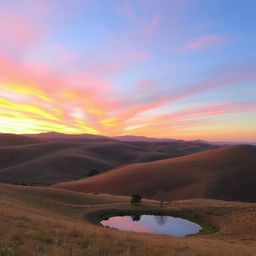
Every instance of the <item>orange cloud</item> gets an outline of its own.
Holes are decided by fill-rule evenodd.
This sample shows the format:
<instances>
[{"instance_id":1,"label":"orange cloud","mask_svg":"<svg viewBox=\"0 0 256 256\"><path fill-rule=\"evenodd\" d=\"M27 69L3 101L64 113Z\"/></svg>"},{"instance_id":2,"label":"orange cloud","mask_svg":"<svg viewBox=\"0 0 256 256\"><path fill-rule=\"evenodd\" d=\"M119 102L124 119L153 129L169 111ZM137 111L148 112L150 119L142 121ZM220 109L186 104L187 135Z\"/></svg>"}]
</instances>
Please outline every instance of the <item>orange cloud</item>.
<instances>
[{"instance_id":1,"label":"orange cloud","mask_svg":"<svg viewBox=\"0 0 256 256\"><path fill-rule=\"evenodd\" d=\"M235 104L214 104L212 105L186 109L178 111L163 115L144 117L141 115L127 123L123 133L124 134L128 133L138 135L155 136L160 137L169 136L173 137L175 133L175 138L185 138L189 139L198 138L207 138L209 129L207 128L209 124L216 125L212 123L212 117L214 121L214 116L227 115L233 113L254 112L256 113L256 103L237 103ZM231 129L227 120L226 129ZM207 131L202 133L202 130L206 130Z\"/></svg>"},{"instance_id":2,"label":"orange cloud","mask_svg":"<svg viewBox=\"0 0 256 256\"><path fill-rule=\"evenodd\" d=\"M2 121L0 125L0 130L6 132L26 133L30 132L55 130L60 132L77 133L87 132L97 134L115 135L128 133L157 136L166 132L165 137L172 130L177 135L181 132L174 127L189 126L189 119L207 115L211 116L238 111L250 111L254 109L254 105L239 105L219 104L207 107L193 108L165 115L153 114L147 116L143 113L169 105L173 102L212 88L216 88L256 78L254 69L229 69L216 73L215 77L166 93L157 93L157 81L145 80L140 83L137 92L122 98L116 96L116 85L105 77L97 78L97 70L89 73L80 71L62 75L57 72L48 72L46 67L42 69L25 65L21 66L9 60L1 58L0 63L1 78L0 83L0 104ZM136 94L144 97L136 99ZM193 121L194 127L197 121Z\"/></svg>"},{"instance_id":3,"label":"orange cloud","mask_svg":"<svg viewBox=\"0 0 256 256\"><path fill-rule=\"evenodd\" d=\"M0 11L1 19L0 28L2 32L0 40L0 132L27 133L53 131L72 133L82 133L86 132L95 134L116 135L129 133L153 136L178 136L183 134L181 129L186 129L190 126L203 126L206 122L203 117L237 112L242 111L247 112L255 110L255 105L231 104L219 104L211 106L195 107L163 115L158 110L164 107L169 108L174 102L210 89L219 88L233 84L256 79L255 69L246 65L236 68L231 68L213 72L211 76L206 75L207 79L191 84L180 86L162 86L163 81L145 79L134 86L134 90L128 89L125 95L119 93L125 85L120 85L113 77L125 68L147 60L150 56L146 53L131 46L135 37L138 41L157 28L159 21L159 16L155 15L145 29L145 20L141 21L139 33L126 36L114 40L114 46L107 43L100 49L87 55L83 53L79 54L60 44L56 44L39 47L36 43L43 35L42 28L47 29L36 17L42 7L47 13L47 6L44 6L44 1L40 1L40 6L36 7L32 0L26 0L27 5L31 2L33 10L28 13L35 13L33 19L11 12ZM188 50L199 49L220 43L225 39L221 36L213 34L199 37L187 43L184 48ZM132 15L133 9L127 5L125 11L127 15ZM34 53L29 55L28 51ZM150 116L145 114L151 112Z\"/></svg>"}]
</instances>

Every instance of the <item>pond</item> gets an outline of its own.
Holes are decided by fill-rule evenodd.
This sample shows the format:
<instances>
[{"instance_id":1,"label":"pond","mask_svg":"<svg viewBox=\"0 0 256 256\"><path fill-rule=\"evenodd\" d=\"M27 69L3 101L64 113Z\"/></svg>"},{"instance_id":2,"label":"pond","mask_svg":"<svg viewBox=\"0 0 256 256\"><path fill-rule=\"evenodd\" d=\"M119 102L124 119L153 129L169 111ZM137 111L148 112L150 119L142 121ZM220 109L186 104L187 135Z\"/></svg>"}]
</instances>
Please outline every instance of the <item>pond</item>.
<instances>
[{"instance_id":1,"label":"pond","mask_svg":"<svg viewBox=\"0 0 256 256\"><path fill-rule=\"evenodd\" d=\"M182 237L187 235L194 234L198 233L202 228L201 226L196 223L190 221L185 219L168 216L148 215L136 215L132 216L116 216L100 222L103 226L108 227L115 228L119 230L126 231L139 232L159 234L165 234L174 236L178 237Z\"/></svg>"}]
</instances>

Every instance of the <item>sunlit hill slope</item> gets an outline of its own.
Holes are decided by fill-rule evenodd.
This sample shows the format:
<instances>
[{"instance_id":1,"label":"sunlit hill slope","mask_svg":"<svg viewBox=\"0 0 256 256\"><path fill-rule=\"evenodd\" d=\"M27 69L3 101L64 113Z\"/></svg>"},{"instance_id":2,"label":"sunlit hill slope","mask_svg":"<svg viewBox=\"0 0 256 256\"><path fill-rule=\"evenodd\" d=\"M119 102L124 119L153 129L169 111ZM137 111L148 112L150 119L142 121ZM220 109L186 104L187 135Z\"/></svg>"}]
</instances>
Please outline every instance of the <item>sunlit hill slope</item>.
<instances>
[{"instance_id":1,"label":"sunlit hill slope","mask_svg":"<svg viewBox=\"0 0 256 256\"><path fill-rule=\"evenodd\" d=\"M176 143L145 143L142 145L135 145L115 140L105 139L102 141L95 140L95 136L83 135L69 135L52 133L37 135L36 138L20 135L6 134L1 134L0 147L0 182L24 184L29 184L47 185L84 178L88 176L92 170L101 173L119 166L135 163L151 161L184 155L214 147L212 145L188 142ZM92 137L93 140L87 139Z\"/></svg>"},{"instance_id":2,"label":"sunlit hill slope","mask_svg":"<svg viewBox=\"0 0 256 256\"><path fill-rule=\"evenodd\" d=\"M157 198L161 197L168 200L194 198L211 198L229 200L234 200L256 202L256 147L248 145L240 145L236 146L228 146L217 149L208 150L190 155L175 158L156 161L148 163L143 163L133 164L115 169L109 172L85 179L59 184L55 187L84 192L101 192L128 195L138 193L145 197L152 198Z\"/></svg>"}]
</instances>

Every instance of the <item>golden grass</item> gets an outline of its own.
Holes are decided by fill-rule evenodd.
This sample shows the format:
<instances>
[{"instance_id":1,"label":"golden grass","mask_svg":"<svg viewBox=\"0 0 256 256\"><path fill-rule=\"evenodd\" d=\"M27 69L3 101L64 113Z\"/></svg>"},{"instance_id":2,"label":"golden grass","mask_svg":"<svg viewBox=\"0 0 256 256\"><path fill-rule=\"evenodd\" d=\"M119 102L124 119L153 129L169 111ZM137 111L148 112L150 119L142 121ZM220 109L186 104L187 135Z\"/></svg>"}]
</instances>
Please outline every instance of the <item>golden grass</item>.
<instances>
[{"instance_id":1,"label":"golden grass","mask_svg":"<svg viewBox=\"0 0 256 256\"><path fill-rule=\"evenodd\" d=\"M125 195L129 195L136 193L149 198L155 198L160 191L164 195L162 196L170 200L176 200L194 198L212 198L226 200L234 200L252 202L256 202L256 185L256 147L248 145L239 145L237 146L229 146L205 151L185 156L145 163L133 164L117 168L108 172L88 178L54 185L55 187L84 192L92 192L113 193Z\"/></svg>"},{"instance_id":2,"label":"golden grass","mask_svg":"<svg viewBox=\"0 0 256 256\"><path fill-rule=\"evenodd\" d=\"M256 204L199 199L180 201L175 201L161 208L157 202L146 200L139 206L130 206L128 197L99 194L85 194L55 189L14 186L0 184L0 256L7 256L157 256L161 255L184 256L256 256ZM125 232L101 227L90 223L85 217L93 212L106 209L143 211L150 210L163 210L167 212L175 211L199 219L204 222L217 226L220 230L214 234L192 236L181 238L177 238L165 235L159 235Z\"/></svg>"}]
</instances>

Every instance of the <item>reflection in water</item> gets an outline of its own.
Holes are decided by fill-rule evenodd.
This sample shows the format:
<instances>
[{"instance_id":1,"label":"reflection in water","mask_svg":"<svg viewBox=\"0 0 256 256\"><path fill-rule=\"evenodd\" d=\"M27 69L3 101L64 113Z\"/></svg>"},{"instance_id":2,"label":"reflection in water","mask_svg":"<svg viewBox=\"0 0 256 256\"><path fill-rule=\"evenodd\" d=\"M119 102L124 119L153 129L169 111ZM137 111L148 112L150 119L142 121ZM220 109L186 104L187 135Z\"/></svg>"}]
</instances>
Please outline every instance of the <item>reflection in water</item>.
<instances>
[{"instance_id":1,"label":"reflection in water","mask_svg":"<svg viewBox=\"0 0 256 256\"><path fill-rule=\"evenodd\" d=\"M157 223L158 224L162 226L166 223L168 217L166 216L154 216L154 218Z\"/></svg>"},{"instance_id":2,"label":"reflection in water","mask_svg":"<svg viewBox=\"0 0 256 256\"><path fill-rule=\"evenodd\" d=\"M139 221L141 217L140 215L134 215L130 217L133 219L131 220L135 221Z\"/></svg>"},{"instance_id":3,"label":"reflection in water","mask_svg":"<svg viewBox=\"0 0 256 256\"><path fill-rule=\"evenodd\" d=\"M180 237L190 234L196 234L201 230L201 226L197 224L187 220L180 218L176 218L168 216L145 215L139 216L141 215L134 215L132 216L121 216L111 217L110 219L101 221L101 225L109 227L114 228L125 231L142 232L149 233L162 234L166 234L175 236Z\"/></svg>"}]
</instances>

